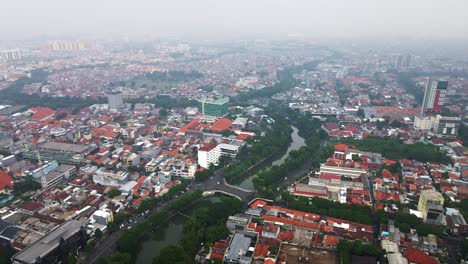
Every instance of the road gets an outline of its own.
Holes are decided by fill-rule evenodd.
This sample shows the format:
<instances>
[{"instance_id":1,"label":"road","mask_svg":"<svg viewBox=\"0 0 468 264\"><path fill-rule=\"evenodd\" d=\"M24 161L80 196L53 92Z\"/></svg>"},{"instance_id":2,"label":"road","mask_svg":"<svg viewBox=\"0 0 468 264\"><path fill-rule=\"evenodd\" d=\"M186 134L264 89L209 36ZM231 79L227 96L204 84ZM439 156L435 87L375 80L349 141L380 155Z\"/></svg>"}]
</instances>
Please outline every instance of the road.
<instances>
[{"instance_id":1,"label":"road","mask_svg":"<svg viewBox=\"0 0 468 264\"><path fill-rule=\"evenodd\" d=\"M230 186L225 184L224 175L224 167L215 172L213 176L203 182L192 185L194 189L201 190L204 192L215 191L221 191L230 194L239 198L244 201L249 201L249 199L254 197L254 192L246 190L244 192L241 188Z\"/></svg>"}]
</instances>

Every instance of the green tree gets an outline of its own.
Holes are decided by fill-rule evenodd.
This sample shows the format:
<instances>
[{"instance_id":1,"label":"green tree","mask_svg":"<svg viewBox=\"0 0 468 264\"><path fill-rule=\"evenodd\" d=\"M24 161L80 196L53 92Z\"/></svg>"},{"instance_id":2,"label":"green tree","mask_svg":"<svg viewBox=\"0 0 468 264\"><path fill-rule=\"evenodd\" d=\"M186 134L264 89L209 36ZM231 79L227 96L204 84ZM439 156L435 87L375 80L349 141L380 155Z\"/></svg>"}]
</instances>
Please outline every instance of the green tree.
<instances>
[{"instance_id":1,"label":"green tree","mask_svg":"<svg viewBox=\"0 0 468 264\"><path fill-rule=\"evenodd\" d=\"M16 252L13 248L7 247L1 247L0 252L0 263L3 264L11 263L11 258Z\"/></svg>"},{"instance_id":2,"label":"green tree","mask_svg":"<svg viewBox=\"0 0 468 264\"><path fill-rule=\"evenodd\" d=\"M357 112L357 116L363 118L365 118L365 114L362 108L359 108Z\"/></svg>"},{"instance_id":3,"label":"green tree","mask_svg":"<svg viewBox=\"0 0 468 264\"><path fill-rule=\"evenodd\" d=\"M55 118L56 120L60 120L64 118L68 115L66 112L61 112L63 113L59 113Z\"/></svg>"},{"instance_id":4,"label":"green tree","mask_svg":"<svg viewBox=\"0 0 468 264\"><path fill-rule=\"evenodd\" d=\"M97 228L94 233L95 237L98 239L100 239L101 238L103 234L101 230L98 228Z\"/></svg>"},{"instance_id":5,"label":"green tree","mask_svg":"<svg viewBox=\"0 0 468 264\"><path fill-rule=\"evenodd\" d=\"M111 189L111 190L107 192L109 193L107 193L110 198L113 198L117 196L121 195L121 191L117 189Z\"/></svg>"},{"instance_id":6,"label":"green tree","mask_svg":"<svg viewBox=\"0 0 468 264\"><path fill-rule=\"evenodd\" d=\"M352 160L358 162L362 161L362 160L358 154L352 154Z\"/></svg>"},{"instance_id":7,"label":"green tree","mask_svg":"<svg viewBox=\"0 0 468 264\"><path fill-rule=\"evenodd\" d=\"M126 253L118 252L119 253L115 253L109 257L100 259L98 263L101 264L128 264L132 263L131 257L130 254Z\"/></svg>"},{"instance_id":8,"label":"green tree","mask_svg":"<svg viewBox=\"0 0 468 264\"><path fill-rule=\"evenodd\" d=\"M153 261L154 264L187 264L194 263L189 255L185 253L184 249L179 246L171 245L167 246L160 251L160 255L156 258Z\"/></svg>"},{"instance_id":9,"label":"green tree","mask_svg":"<svg viewBox=\"0 0 468 264\"><path fill-rule=\"evenodd\" d=\"M160 110L159 113L159 119L166 119L168 115L168 111L164 108Z\"/></svg>"},{"instance_id":10,"label":"green tree","mask_svg":"<svg viewBox=\"0 0 468 264\"><path fill-rule=\"evenodd\" d=\"M13 194L16 196L18 196L26 192L30 191L34 191L40 189L42 187L40 183L35 180L31 177L28 177L24 179L25 180L15 182L13 189Z\"/></svg>"}]
</instances>

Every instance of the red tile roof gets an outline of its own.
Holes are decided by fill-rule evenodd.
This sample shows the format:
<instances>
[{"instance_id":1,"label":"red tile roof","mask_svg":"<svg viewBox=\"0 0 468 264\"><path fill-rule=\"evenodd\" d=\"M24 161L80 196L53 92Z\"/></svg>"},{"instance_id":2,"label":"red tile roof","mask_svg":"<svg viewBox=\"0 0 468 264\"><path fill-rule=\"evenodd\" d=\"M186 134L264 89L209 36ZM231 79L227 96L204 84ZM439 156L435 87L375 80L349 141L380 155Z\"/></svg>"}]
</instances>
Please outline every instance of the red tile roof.
<instances>
[{"instance_id":1,"label":"red tile roof","mask_svg":"<svg viewBox=\"0 0 468 264\"><path fill-rule=\"evenodd\" d=\"M268 255L269 246L265 244L262 244L258 243L255 248L254 253L254 257L267 257Z\"/></svg>"},{"instance_id":2,"label":"red tile roof","mask_svg":"<svg viewBox=\"0 0 468 264\"><path fill-rule=\"evenodd\" d=\"M439 261L434 257L432 257L428 255L422 251L409 246L406 250L405 252L405 256L408 260L409 262L419 264L439 264Z\"/></svg>"},{"instance_id":3,"label":"red tile roof","mask_svg":"<svg viewBox=\"0 0 468 264\"><path fill-rule=\"evenodd\" d=\"M31 110L34 114L32 115L30 119L36 121L42 121L46 119L51 118L55 113L55 111L49 108L45 107L33 107L35 108L31 108Z\"/></svg>"},{"instance_id":4,"label":"red tile roof","mask_svg":"<svg viewBox=\"0 0 468 264\"><path fill-rule=\"evenodd\" d=\"M238 140L244 141L245 140L253 136L250 136L252 135L242 133L240 134L235 138Z\"/></svg>"},{"instance_id":5,"label":"red tile roof","mask_svg":"<svg viewBox=\"0 0 468 264\"><path fill-rule=\"evenodd\" d=\"M0 170L0 190L4 190L7 186L10 189L12 189L14 184L13 181L10 176L5 173L4 171Z\"/></svg>"},{"instance_id":6,"label":"red tile roof","mask_svg":"<svg viewBox=\"0 0 468 264\"><path fill-rule=\"evenodd\" d=\"M335 246L337 245L339 241L337 237L333 235L328 234L324 236L323 243L324 245Z\"/></svg>"},{"instance_id":7,"label":"red tile roof","mask_svg":"<svg viewBox=\"0 0 468 264\"><path fill-rule=\"evenodd\" d=\"M334 150L339 151L344 151L350 148L345 144L335 144L334 146Z\"/></svg>"},{"instance_id":8,"label":"red tile roof","mask_svg":"<svg viewBox=\"0 0 468 264\"><path fill-rule=\"evenodd\" d=\"M267 202L263 200L259 199L255 200L251 205L250 203L250 207L255 209L259 207L263 207L268 204L267 203Z\"/></svg>"},{"instance_id":9,"label":"red tile roof","mask_svg":"<svg viewBox=\"0 0 468 264\"><path fill-rule=\"evenodd\" d=\"M30 201L26 201L19 205L18 208L31 212L37 211L39 209L43 206L43 204L38 202Z\"/></svg>"},{"instance_id":10,"label":"red tile roof","mask_svg":"<svg viewBox=\"0 0 468 264\"><path fill-rule=\"evenodd\" d=\"M198 118L196 118L192 120L180 129L180 132L184 133L188 131L190 129L196 125L200 122L200 119Z\"/></svg>"},{"instance_id":11,"label":"red tile roof","mask_svg":"<svg viewBox=\"0 0 468 264\"><path fill-rule=\"evenodd\" d=\"M228 129L232 126L232 121L226 118L220 118L212 124L211 129L213 131L218 132L222 132Z\"/></svg>"}]
</instances>

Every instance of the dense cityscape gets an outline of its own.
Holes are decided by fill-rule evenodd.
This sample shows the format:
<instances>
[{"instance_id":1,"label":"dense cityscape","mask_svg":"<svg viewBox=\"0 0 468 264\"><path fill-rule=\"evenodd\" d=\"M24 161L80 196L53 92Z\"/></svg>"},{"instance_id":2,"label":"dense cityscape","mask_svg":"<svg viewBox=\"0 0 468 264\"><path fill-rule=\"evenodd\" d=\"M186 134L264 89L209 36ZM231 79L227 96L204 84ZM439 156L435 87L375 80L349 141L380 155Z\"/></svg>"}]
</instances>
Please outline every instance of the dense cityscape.
<instances>
[{"instance_id":1,"label":"dense cityscape","mask_svg":"<svg viewBox=\"0 0 468 264\"><path fill-rule=\"evenodd\" d=\"M429 45L420 48L395 42L372 46L347 42L326 42L301 34L289 34L282 37L241 37L229 40L164 37L42 37L0 41L0 263L28 264L69 263L130 264L217 263L240 264L311 263L330 264L345 263L432 264L468 262L468 60L465 53Z\"/></svg>"}]
</instances>

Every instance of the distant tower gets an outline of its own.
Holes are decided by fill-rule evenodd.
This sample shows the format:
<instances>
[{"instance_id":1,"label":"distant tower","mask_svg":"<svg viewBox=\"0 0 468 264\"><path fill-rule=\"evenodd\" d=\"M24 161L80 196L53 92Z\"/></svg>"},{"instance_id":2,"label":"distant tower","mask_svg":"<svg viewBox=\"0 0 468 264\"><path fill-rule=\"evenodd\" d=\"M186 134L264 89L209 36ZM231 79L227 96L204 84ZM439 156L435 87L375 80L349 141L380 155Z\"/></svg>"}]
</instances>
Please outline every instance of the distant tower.
<instances>
[{"instance_id":1,"label":"distant tower","mask_svg":"<svg viewBox=\"0 0 468 264\"><path fill-rule=\"evenodd\" d=\"M404 57L403 66L405 68L409 68L411 65L411 56L412 55L408 54Z\"/></svg>"},{"instance_id":2,"label":"distant tower","mask_svg":"<svg viewBox=\"0 0 468 264\"><path fill-rule=\"evenodd\" d=\"M403 67L403 63L404 59L403 55L398 55L396 56L395 65L395 69L401 69Z\"/></svg>"},{"instance_id":3,"label":"distant tower","mask_svg":"<svg viewBox=\"0 0 468 264\"><path fill-rule=\"evenodd\" d=\"M41 168L41 184L43 189L47 189L47 180L45 176L44 169ZM40 152L38 150L37 154L38 164L40 166L42 165L42 161L40 156Z\"/></svg>"}]
</instances>

